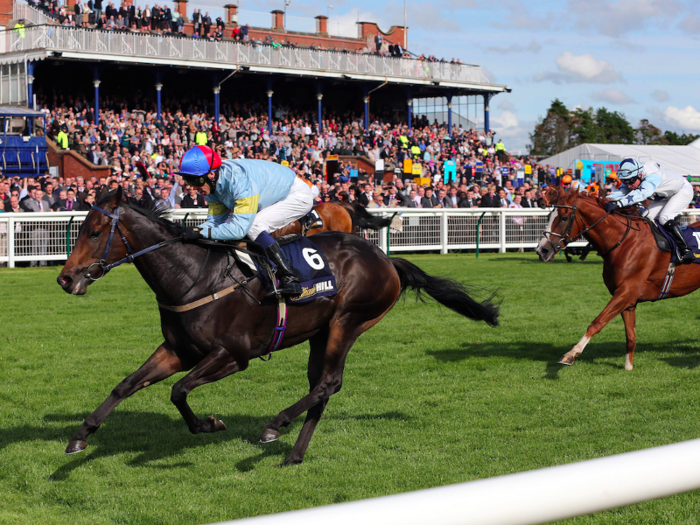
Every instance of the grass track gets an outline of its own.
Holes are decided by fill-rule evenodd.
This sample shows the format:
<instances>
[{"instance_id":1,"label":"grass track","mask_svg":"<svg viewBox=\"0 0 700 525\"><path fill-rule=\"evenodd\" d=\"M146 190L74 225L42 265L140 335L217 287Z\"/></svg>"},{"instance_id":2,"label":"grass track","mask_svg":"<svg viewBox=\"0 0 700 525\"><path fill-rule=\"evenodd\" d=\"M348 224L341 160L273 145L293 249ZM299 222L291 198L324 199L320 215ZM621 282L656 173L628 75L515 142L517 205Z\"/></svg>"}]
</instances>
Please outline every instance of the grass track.
<instances>
[{"instance_id":1,"label":"grass track","mask_svg":"<svg viewBox=\"0 0 700 525\"><path fill-rule=\"evenodd\" d=\"M598 257L586 262L541 264L530 254L421 256L406 257L427 271L500 290L503 301L501 328L493 329L466 320L434 304L399 303L381 323L360 338L349 355L342 392L332 398L301 466L282 469L275 467L290 451L304 418L285 428L279 442L261 446L256 439L265 422L306 393L307 344L275 354L270 364L256 361L244 372L194 391L188 399L198 415L217 414L228 424L226 433L192 436L169 400L171 386L181 375L152 386L122 403L93 437L85 454L64 457L63 449L86 415L96 408L122 378L137 368L161 341L154 297L133 267L118 268L81 298L66 295L55 283L58 268L1 270L0 340L0 523L121 524L206 523L414 490L578 461L691 439L699 437L700 344L699 295L638 307L638 345L634 372L624 371L624 328L619 318L594 339L573 368L561 368L555 361L575 344L608 300ZM698 523L700 496L696 492L564 522L573 524Z\"/></svg>"}]
</instances>

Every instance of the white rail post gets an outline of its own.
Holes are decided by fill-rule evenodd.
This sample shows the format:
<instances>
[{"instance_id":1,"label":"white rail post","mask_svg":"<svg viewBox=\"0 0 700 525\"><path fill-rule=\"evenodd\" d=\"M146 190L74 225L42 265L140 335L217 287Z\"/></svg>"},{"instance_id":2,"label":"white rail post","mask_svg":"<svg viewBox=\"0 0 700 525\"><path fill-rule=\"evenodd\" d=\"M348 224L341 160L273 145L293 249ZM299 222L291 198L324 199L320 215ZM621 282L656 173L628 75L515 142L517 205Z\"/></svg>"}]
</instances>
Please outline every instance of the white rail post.
<instances>
[{"instance_id":1,"label":"white rail post","mask_svg":"<svg viewBox=\"0 0 700 525\"><path fill-rule=\"evenodd\" d=\"M14 260L15 252L15 219L14 214L9 214L8 232L7 234L8 244L7 248L8 252L8 268L15 268L15 258Z\"/></svg>"},{"instance_id":2,"label":"white rail post","mask_svg":"<svg viewBox=\"0 0 700 525\"><path fill-rule=\"evenodd\" d=\"M387 254L387 236L389 233L389 228L384 227L386 228L382 228L379 232L379 241L378 246L382 251L385 254Z\"/></svg>"},{"instance_id":3,"label":"white rail post","mask_svg":"<svg viewBox=\"0 0 700 525\"><path fill-rule=\"evenodd\" d=\"M441 213L440 227L441 249L441 254L448 254L448 216L446 212Z\"/></svg>"},{"instance_id":4,"label":"white rail post","mask_svg":"<svg viewBox=\"0 0 700 525\"><path fill-rule=\"evenodd\" d=\"M499 252L502 253L506 253L506 215L503 210L499 210L499 245L500 243Z\"/></svg>"}]
</instances>

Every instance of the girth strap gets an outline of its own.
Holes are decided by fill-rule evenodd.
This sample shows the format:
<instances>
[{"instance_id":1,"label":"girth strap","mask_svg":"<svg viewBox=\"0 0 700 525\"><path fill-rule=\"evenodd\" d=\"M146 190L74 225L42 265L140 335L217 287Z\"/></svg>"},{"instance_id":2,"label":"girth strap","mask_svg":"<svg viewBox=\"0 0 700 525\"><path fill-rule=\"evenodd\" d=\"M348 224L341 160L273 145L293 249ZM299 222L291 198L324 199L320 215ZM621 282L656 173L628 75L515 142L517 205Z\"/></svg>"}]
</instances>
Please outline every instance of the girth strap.
<instances>
[{"instance_id":1,"label":"girth strap","mask_svg":"<svg viewBox=\"0 0 700 525\"><path fill-rule=\"evenodd\" d=\"M237 283L221 291L205 297L196 301L184 305L176 306L167 305L162 303L158 303L159 307L166 310L178 313L186 312L217 300L230 294L242 283Z\"/></svg>"}]
</instances>

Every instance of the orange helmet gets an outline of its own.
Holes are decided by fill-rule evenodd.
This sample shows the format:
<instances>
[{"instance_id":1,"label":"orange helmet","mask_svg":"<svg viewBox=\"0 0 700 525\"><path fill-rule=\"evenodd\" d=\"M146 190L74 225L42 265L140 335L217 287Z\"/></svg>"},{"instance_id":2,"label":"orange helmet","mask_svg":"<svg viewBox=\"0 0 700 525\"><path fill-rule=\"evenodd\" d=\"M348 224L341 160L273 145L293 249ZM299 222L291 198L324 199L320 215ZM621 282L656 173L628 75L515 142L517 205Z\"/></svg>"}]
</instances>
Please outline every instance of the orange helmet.
<instances>
[{"instance_id":1,"label":"orange helmet","mask_svg":"<svg viewBox=\"0 0 700 525\"><path fill-rule=\"evenodd\" d=\"M615 188L619 188L621 184L621 182L619 178L618 177L616 172L612 173L606 177L606 183L608 183L612 184Z\"/></svg>"},{"instance_id":2,"label":"orange helmet","mask_svg":"<svg viewBox=\"0 0 700 525\"><path fill-rule=\"evenodd\" d=\"M571 184L573 180L571 176L567 174L562 177L561 183L562 185L567 184Z\"/></svg>"},{"instance_id":3,"label":"orange helmet","mask_svg":"<svg viewBox=\"0 0 700 525\"><path fill-rule=\"evenodd\" d=\"M593 182L586 187L586 191L591 194L597 194L600 188L599 184L597 182Z\"/></svg>"}]
</instances>

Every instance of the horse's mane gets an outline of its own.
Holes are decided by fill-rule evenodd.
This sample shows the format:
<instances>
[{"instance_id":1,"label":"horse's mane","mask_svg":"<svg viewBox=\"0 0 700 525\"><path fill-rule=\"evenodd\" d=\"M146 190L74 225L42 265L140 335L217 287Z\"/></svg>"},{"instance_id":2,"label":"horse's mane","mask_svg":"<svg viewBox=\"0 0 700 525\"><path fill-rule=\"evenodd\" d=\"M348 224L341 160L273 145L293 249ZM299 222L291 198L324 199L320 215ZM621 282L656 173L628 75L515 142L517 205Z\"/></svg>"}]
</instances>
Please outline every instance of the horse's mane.
<instances>
[{"instance_id":1,"label":"horse's mane","mask_svg":"<svg viewBox=\"0 0 700 525\"><path fill-rule=\"evenodd\" d=\"M165 217L172 209L162 206L157 206L155 200L142 201L140 202L133 198L127 197L122 203L122 205L159 224L174 235L181 235L183 229L181 225L170 220ZM117 190L113 190L107 194L99 201L97 205L102 207L111 200Z\"/></svg>"}]
</instances>

